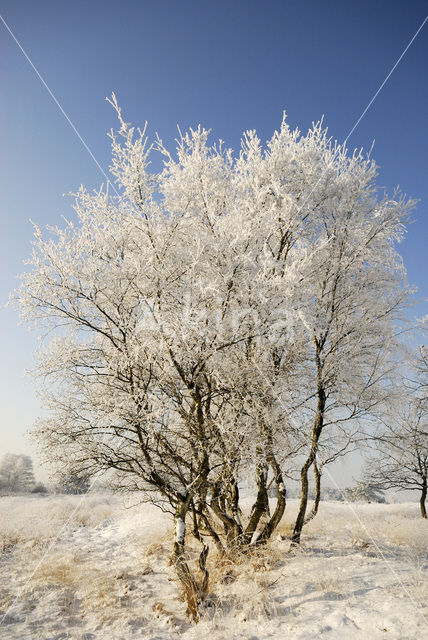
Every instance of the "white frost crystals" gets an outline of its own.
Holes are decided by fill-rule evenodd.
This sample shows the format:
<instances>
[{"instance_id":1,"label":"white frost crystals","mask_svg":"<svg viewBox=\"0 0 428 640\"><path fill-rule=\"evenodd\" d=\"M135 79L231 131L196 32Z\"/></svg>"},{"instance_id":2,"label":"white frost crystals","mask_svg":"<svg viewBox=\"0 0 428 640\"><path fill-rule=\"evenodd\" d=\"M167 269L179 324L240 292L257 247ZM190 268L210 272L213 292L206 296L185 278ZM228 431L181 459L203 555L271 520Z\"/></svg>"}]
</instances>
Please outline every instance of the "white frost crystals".
<instances>
[{"instance_id":1,"label":"white frost crystals","mask_svg":"<svg viewBox=\"0 0 428 640\"><path fill-rule=\"evenodd\" d=\"M245 134L238 158L220 144L209 146L208 132L200 127L181 136L174 157L158 138L154 144L124 121L113 96L121 124L117 135L112 134L112 168L119 196L81 189L75 197L76 220L62 229L36 230L32 257L15 299L25 320L44 326L48 336L37 369L49 415L34 430L48 458L76 473L112 472L117 488L142 491L173 514L192 515L193 534L202 542L201 529L221 549L268 540L279 523L285 509L284 474L297 454L305 458L306 473L320 453L332 459L356 442L360 419L380 407L392 382L397 342L395 324L409 297L405 271L394 244L400 239L414 203L399 196L378 198L375 163L358 152L349 156L345 147L332 143L319 123L305 135L290 130L285 120L264 149L254 130ZM254 481L253 508L246 518L240 508L239 482L244 476ZM149 174L149 156L158 150L164 158L164 170ZM269 511L267 486L277 487L277 504Z\"/></svg>"}]
</instances>

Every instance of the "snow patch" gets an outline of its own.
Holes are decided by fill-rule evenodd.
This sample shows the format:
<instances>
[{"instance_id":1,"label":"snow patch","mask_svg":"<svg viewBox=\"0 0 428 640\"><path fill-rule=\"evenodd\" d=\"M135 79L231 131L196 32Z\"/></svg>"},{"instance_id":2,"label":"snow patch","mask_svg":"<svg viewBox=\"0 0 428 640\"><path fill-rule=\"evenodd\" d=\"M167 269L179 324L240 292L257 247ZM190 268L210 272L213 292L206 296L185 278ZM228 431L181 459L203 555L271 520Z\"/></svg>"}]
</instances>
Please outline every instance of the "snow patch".
<instances>
[{"instance_id":1,"label":"snow patch","mask_svg":"<svg viewBox=\"0 0 428 640\"><path fill-rule=\"evenodd\" d=\"M2 640L33 638L91 638L95 640L141 640L151 638L158 640L194 640L203 637L219 640L242 640L305 640L310 637L328 640L376 640L425 637L428 596L426 550L428 543L428 530L418 511L418 504L352 504L352 510L345 503L321 502L319 515L303 530L302 550L287 554L285 543L298 510L298 500L290 500L278 532L281 541L272 541L248 562L239 566L231 565L223 578L217 572L215 549L208 556L212 592L217 600L215 615L207 608L197 626L188 622L173 568L169 564L173 519L149 503L129 508L139 500L89 495L82 500L80 496L0 497L0 630ZM176 519L174 533L179 540L185 533L183 519ZM243 508L243 520L247 517L252 503L249 499ZM44 551L61 530L58 540L44 557ZM193 552L200 553L200 547L196 542Z\"/></svg>"}]
</instances>

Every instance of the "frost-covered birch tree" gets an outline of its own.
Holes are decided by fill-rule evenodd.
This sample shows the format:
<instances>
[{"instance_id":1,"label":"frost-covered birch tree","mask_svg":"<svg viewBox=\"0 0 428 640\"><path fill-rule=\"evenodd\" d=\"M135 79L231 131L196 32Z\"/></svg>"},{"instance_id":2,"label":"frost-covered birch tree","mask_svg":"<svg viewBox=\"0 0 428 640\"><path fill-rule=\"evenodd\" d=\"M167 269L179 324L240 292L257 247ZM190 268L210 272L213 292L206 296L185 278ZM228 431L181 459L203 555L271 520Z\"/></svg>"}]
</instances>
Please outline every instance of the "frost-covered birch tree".
<instances>
[{"instance_id":1,"label":"frost-covered birch tree","mask_svg":"<svg viewBox=\"0 0 428 640\"><path fill-rule=\"evenodd\" d=\"M82 187L75 196L75 215L63 228L35 229L33 253L15 298L24 319L45 329L47 336L37 370L49 416L38 424L35 433L49 460L80 475L109 471L117 488L139 491L171 513L175 522L174 560L188 598L189 611L196 617L198 604L207 589L207 540L212 539L220 551L266 542L280 522L286 505L285 480L291 460L302 454L302 502L294 538L298 541L307 505L307 476L327 432L330 448L338 445L345 421L354 421L382 401L395 345L394 321L406 299L405 273L395 248L412 204L399 197L378 199L375 184L376 169L372 162L330 141L319 123L305 135L290 130L285 120L265 148L253 130L245 133L238 158L220 142L210 146L206 129L198 128L178 137L176 153L170 153L159 137L149 146L146 134L125 123L114 96L111 101L119 116L119 132L111 132L114 191L105 188L91 194ZM203 576L198 582L184 558L187 527L202 546L199 565ZM255 489L250 513L240 508L240 481L253 478ZM157 173L149 171L149 157L154 151L163 155L164 169ZM276 486L277 502L270 510L266 490L272 481Z\"/></svg>"},{"instance_id":2,"label":"frost-covered birch tree","mask_svg":"<svg viewBox=\"0 0 428 640\"><path fill-rule=\"evenodd\" d=\"M270 260L270 269L266 280L272 288L269 297L287 312L287 331L275 340L282 347L281 358L294 351L294 363L278 387L282 389L281 404L289 408L287 419L299 425L300 443L306 448L301 469L302 497L293 538L298 543L306 514L309 470L313 465L318 486L320 482L320 468L354 446L359 439L359 423L383 407L391 392L393 372L396 367L398 323L409 296L405 270L395 246L402 238L413 204L396 192L392 197L380 196L376 184L377 168L374 162L360 152L349 153L345 146L333 143L319 122L304 136L298 131L290 131L285 120L280 130L272 138L265 153L255 133L250 131L245 138L244 152L237 164L240 180L248 200L246 207L256 225L269 225L269 231L260 236L269 238L265 250ZM275 371L275 347L270 370ZM283 338L293 336L292 341Z\"/></svg>"},{"instance_id":3,"label":"frost-covered birch tree","mask_svg":"<svg viewBox=\"0 0 428 640\"><path fill-rule=\"evenodd\" d=\"M413 203L407 202L397 194L379 199L375 183L376 169L374 162L359 153L349 154L344 146L332 145L319 125L309 134L299 162L303 179L301 213L308 252L311 258L301 270L301 280L306 289L297 309L306 333L307 357L311 364L306 385L312 397L313 422L308 431L307 456L301 468L302 497L293 537L294 542L299 542L307 506L308 472L315 460L325 437L340 444L360 420L385 402L389 392L397 346L397 322L408 299L409 291L401 258L396 249L396 243L400 240Z\"/></svg>"}]
</instances>

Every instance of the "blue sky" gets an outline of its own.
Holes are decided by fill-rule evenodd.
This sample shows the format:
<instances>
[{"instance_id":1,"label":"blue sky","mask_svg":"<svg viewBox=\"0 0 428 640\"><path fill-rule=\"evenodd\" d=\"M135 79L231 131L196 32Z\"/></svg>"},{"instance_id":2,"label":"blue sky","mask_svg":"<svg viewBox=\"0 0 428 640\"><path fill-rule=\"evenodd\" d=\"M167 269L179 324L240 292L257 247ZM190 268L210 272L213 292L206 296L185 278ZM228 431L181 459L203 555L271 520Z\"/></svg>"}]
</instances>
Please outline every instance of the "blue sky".
<instances>
[{"instance_id":1,"label":"blue sky","mask_svg":"<svg viewBox=\"0 0 428 640\"><path fill-rule=\"evenodd\" d=\"M149 135L158 131L166 143L174 141L177 123L182 130L200 123L237 150L242 130L255 127L264 140L280 125L283 109L287 112L290 125L305 130L323 115L332 137L343 141L428 13L428 2L301 0L190 0L58 1L1 0L1 14L106 172L109 164L109 142L105 133L116 124L113 110L103 99L115 90L127 120L139 125L149 122ZM0 118L1 171L0 230L0 304L5 302L30 251L31 218L40 225L61 223L60 215L70 215L70 201L61 194L75 190L82 183L92 189L105 179L4 26L0 24L0 79L2 90ZM414 221L401 248L410 282L418 286L420 297L428 297L427 271L428 203L427 69L428 53L428 21L347 143L349 147L370 147L375 140L373 156L380 166L378 183L390 191L398 184L405 193L419 199ZM17 315L11 310L0 310L0 451L34 452L23 436L40 410L31 382L25 381L24 370L31 367L36 336L17 326ZM428 304L418 305L416 315L428 314Z\"/></svg>"}]
</instances>

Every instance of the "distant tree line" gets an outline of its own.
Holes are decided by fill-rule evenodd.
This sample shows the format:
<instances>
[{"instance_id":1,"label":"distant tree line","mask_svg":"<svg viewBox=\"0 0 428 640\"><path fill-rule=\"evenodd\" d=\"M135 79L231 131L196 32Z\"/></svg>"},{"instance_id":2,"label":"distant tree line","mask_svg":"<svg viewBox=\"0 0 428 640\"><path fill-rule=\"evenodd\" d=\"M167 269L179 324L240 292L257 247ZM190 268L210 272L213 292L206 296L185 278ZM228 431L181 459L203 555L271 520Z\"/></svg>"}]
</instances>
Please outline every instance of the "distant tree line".
<instances>
[{"instance_id":1,"label":"distant tree line","mask_svg":"<svg viewBox=\"0 0 428 640\"><path fill-rule=\"evenodd\" d=\"M32 491L37 487L33 470L33 463L31 457L27 455L7 453L3 457L0 464L0 494L11 493L28 493Z\"/></svg>"},{"instance_id":2,"label":"distant tree line","mask_svg":"<svg viewBox=\"0 0 428 640\"><path fill-rule=\"evenodd\" d=\"M45 484L40 482L36 482L33 469L33 462L31 456L20 454L6 453L0 461L0 495L23 494L33 493L34 494L45 494L49 491ZM58 476L55 484L50 488L50 492L66 494L84 494L89 490L90 484L90 479L88 475L65 472Z\"/></svg>"},{"instance_id":3,"label":"distant tree line","mask_svg":"<svg viewBox=\"0 0 428 640\"><path fill-rule=\"evenodd\" d=\"M349 486L342 488L324 487L322 491L322 499L335 501L346 502L386 503L385 492L381 487L361 481L359 481L353 486ZM288 498L300 498L300 491L298 486L288 488L287 493ZM311 487L308 491L308 498L315 501L316 495L316 487ZM269 492L270 495L275 496L275 490Z\"/></svg>"}]
</instances>

